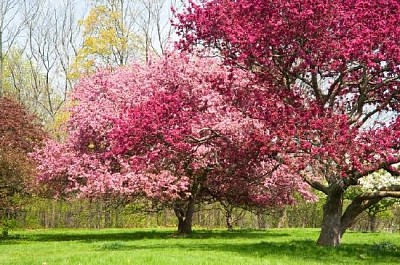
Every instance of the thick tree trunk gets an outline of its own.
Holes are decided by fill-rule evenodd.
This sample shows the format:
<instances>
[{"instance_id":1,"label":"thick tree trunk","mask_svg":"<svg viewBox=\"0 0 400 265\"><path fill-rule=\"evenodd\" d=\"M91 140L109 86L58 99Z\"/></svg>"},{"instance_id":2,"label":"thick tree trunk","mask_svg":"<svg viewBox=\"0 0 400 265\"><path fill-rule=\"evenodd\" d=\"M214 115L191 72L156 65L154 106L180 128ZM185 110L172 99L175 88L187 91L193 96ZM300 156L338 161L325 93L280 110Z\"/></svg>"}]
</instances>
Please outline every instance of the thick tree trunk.
<instances>
[{"instance_id":1,"label":"thick tree trunk","mask_svg":"<svg viewBox=\"0 0 400 265\"><path fill-rule=\"evenodd\" d=\"M177 216L178 220L178 227L177 234L180 235L190 235L192 232L192 222L194 211L194 200L189 198L189 202L187 204L179 205L175 206L174 209L175 215Z\"/></svg>"},{"instance_id":2,"label":"thick tree trunk","mask_svg":"<svg viewBox=\"0 0 400 265\"><path fill-rule=\"evenodd\" d=\"M311 183L313 187L324 192L327 196L327 200L324 206L323 216L323 220L320 235L317 242L319 245L328 246L339 246L342 237L345 232L354 222L359 215L365 210L379 202L382 198L389 197L393 197L400 198L400 192L396 190L386 190L363 193L354 198L343 214L343 195L348 186L345 186L331 183L329 187L325 187L319 184Z\"/></svg>"},{"instance_id":3,"label":"thick tree trunk","mask_svg":"<svg viewBox=\"0 0 400 265\"><path fill-rule=\"evenodd\" d=\"M323 220L320 235L317 242L319 245L326 246L332 246L334 247L339 246L342 234L341 227L341 222L343 207L343 193L345 192L338 187L330 191L327 196L327 200L324 206L323 213Z\"/></svg>"},{"instance_id":4,"label":"thick tree trunk","mask_svg":"<svg viewBox=\"0 0 400 265\"><path fill-rule=\"evenodd\" d=\"M341 219L341 234L343 235L347 229L351 226L359 215L365 210L369 207L377 203L382 199L380 198L375 198L367 199L363 198L363 195L359 195L361 196L356 197L346 209Z\"/></svg>"},{"instance_id":5,"label":"thick tree trunk","mask_svg":"<svg viewBox=\"0 0 400 265\"><path fill-rule=\"evenodd\" d=\"M192 233L192 222L191 218L185 217L187 218L178 218L178 229L177 234L182 235L188 235Z\"/></svg>"}]
</instances>

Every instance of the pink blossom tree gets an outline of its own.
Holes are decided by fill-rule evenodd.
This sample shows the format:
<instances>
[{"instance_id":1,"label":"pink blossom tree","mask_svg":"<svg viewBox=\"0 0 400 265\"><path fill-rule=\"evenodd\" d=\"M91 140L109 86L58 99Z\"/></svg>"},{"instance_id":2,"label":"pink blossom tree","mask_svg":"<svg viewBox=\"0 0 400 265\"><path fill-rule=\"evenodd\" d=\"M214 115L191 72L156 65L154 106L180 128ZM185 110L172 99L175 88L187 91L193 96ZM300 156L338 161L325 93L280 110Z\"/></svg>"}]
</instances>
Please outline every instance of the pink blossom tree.
<instances>
[{"instance_id":1,"label":"pink blossom tree","mask_svg":"<svg viewBox=\"0 0 400 265\"><path fill-rule=\"evenodd\" d=\"M111 73L101 72L80 82L73 90L71 97L70 117L65 128L68 135L62 144L51 140L33 155L40 164L38 181L51 188L55 196L104 196L117 195L130 197L143 196L173 208L178 219L178 233L186 234L192 231L192 216L198 204L207 200L213 200L217 196L229 196L240 184L245 191L235 203L255 203L263 205L292 203L294 193L313 198L306 186L300 181L300 175L276 177L281 164L269 157L278 146L272 146L272 151L263 144L275 136L266 129L271 123L254 117L247 112L250 106L243 107L248 97L256 97L258 93L241 94L241 88L254 86L254 90L263 93L263 89L251 81L252 75L240 70L229 70L213 59L198 58L184 54L172 54L163 59L151 62L146 66L134 66L123 68Z\"/></svg>"},{"instance_id":2,"label":"pink blossom tree","mask_svg":"<svg viewBox=\"0 0 400 265\"><path fill-rule=\"evenodd\" d=\"M400 161L400 120L399 116L400 106L399 78L400 66L400 3L396 0L381 0L377 1L355 0L348 1L300 0L267 1L257 0L209 0L205 1L191 1L184 12L178 15L177 28L183 37L178 45L183 49L198 47L210 51L223 58L228 65L254 73L262 84L270 84L264 88L270 95L275 94L284 104L273 115L282 115L279 127L269 129L281 131L273 133L273 143L281 143L274 158L302 176L303 181L327 196L322 227L318 243L322 245L338 246L343 234L361 212L388 196L400 197L398 186L389 185L372 192L366 191L358 194L345 209L343 205L344 195L349 187L359 185L359 180L371 173L383 169L395 176L400 174L395 165ZM254 97L245 104L254 115L263 116L265 121L272 116L262 106L271 105L271 95L255 102L258 108L253 108Z\"/></svg>"},{"instance_id":3,"label":"pink blossom tree","mask_svg":"<svg viewBox=\"0 0 400 265\"><path fill-rule=\"evenodd\" d=\"M144 68L138 65L133 65L114 72L102 71L93 76L81 80L71 93L66 111L70 117L61 129L65 132L65 138L61 141L49 139L44 147L32 153L32 157L39 163L37 179L40 185L48 187L47 191L55 197L76 195L90 197L103 196L109 194L114 194L118 191L124 193L128 192L122 185L126 178L130 178L129 170L125 170L124 165L120 165L116 159L105 157L110 148L108 134L112 128L113 119L117 118L125 107L137 104L149 98L152 92L144 83L140 83L139 77L143 78ZM129 187L129 192L135 193L141 187ZM137 88L131 91L129 87Z\"/></svg>"},{"instance_id":4,"label":"pink blossom tree","mask_svg":"<svg viewBox=\"0 0 400 265\"><path fill-rule=\"evenodd\" d=\"M294 202L293 195L297 193L308 198L313 197L301 182L290 179L286 182L279 178L274 178L275 169L281 165L270 166L265 161L275 162L268 158L271 152L263 145L257 144L261 138L263 142L272 137L265 129L269 124L253 117L232 103L232 96L244 86L253 86L247 74L240 70L228 71L214 60L194 58L184 55L171 55L159 64L153 65L151 71L154 77L151 81L156 93L145 103L125 109L125 114L115 121L110 137L112 142L111 154L130 166L132 173L140 177L145 184L144 189L146 196L168 204L173 208L178 219L178 233L186 234L191 232L191 224L196 205L207 200L226 197L242 186L241 198L231 202L237 204L245 202L258 205L285 204ZM275 196L278 190L274 186L280 186L280 196Z\"/></svg>"}]
</instances>

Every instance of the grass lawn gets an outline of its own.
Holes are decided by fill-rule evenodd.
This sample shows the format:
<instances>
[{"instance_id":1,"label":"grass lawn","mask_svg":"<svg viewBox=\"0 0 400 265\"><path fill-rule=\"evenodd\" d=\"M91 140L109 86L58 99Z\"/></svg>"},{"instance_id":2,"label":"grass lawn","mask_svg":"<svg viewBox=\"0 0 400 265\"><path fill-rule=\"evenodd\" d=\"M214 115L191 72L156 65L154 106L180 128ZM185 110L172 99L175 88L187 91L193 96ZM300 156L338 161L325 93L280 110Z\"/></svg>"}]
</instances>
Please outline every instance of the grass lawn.
<instances>
[{"instance_id":1,"label":"grass lawn","mask_svg":"<svg viewBox=\"0 0 400 265\"><path fill-rule=\"evenodd\" d=\"M242 231L228 232L220 230L198 230L191 237L177 238L173 236L173 230L159 229L150 230L126 229L105 229L103 230L50 230L14 231L8 239L0 239L0 264L4 265L13 264L59 265L66 264L82 265L93 264L155 264L159 265L170 264L244 264L248 265L257 264L388 264L400 264L400 234L372 233L359 233L349 232L345 234L342 245L338 248L325 248L317 246L315 242L318 236L318 229L274 229L263 231Z\"/></svg>"}]
</instances>

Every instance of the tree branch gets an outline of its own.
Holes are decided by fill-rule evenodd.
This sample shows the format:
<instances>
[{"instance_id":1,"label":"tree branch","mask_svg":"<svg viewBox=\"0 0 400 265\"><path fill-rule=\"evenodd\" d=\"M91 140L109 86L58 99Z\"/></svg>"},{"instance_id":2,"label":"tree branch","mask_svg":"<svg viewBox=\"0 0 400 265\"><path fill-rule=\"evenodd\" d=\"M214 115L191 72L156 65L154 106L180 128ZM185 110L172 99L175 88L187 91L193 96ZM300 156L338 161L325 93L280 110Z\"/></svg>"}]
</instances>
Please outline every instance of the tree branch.
<instances>
[{"instance_id":1,"label":"tree branch","mask_svg":"<svg viewBox=\"0 0 400 265\"><path fill-rule=\"evenodd\" d=\"M315 180L313 180L307 176L303 176L304 181L308 184L315 189L320 191L327 195L328 195L329 191L328 186L326 186L320 182Z\"/></svg>"}]
</instances>

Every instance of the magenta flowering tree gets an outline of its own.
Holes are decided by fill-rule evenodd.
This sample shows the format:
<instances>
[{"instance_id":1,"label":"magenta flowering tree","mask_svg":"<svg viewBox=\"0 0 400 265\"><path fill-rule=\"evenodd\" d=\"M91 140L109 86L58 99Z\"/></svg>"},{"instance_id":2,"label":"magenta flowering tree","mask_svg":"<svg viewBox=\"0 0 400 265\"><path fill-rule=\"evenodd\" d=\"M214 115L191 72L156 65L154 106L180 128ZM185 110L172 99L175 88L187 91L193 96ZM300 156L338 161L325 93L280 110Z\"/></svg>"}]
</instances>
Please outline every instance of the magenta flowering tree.
<instances>
[{"instance_id":1,"label":"magenta flowering tree","mask_svg":"<svg viewBox=\"0 0 400 265\"><path fill-rule=\"evenodd\" d=\"M186 234L191 232L191 224L196 205L204 201L231 197L242 186L241 193L234 196L241 198L229 201L237 205L250 204L267 206L273 204L288 204L294 201L293 195L297 193L308 198L312 198L310 192L301 182L290 179L286 182L279 178L274 178L274 173L280 165L267 157L272 152L263 145L257 144L274 136L266 133L268 124L249 115L240 102L232 105L232 98L241 99L236 93L244 86L252 86L249 76L241 70L228 71L214 60L196 58L181 54L169 56L157 64L150 66L153 77L150 81L155 89L155 93L149 100L138 105L127 108L121 117L115 120L113 129L109 135L112 144L111 155L120 159L121 163L130 165L131 173L140 177L144 184L143 189L148 197L168 204L173 208L178 219L178 233ZM282 187L279 191L280 196L275 196L278 191L275 186ZM264 161L270 161L274 166L269 165Z\"/></svg>"},{"instance_id":2,"label":"magenta flowering tree","mask_svg":"<svg viewBox=\"0 0 400 265\"><path fill-rule=\"evenodd\" d=\"M39 163L39 182L50 187L55 196L98 196L117 195L130 197L143 196L173 208L178 220L178 233L186 234L192 231L192 216L199 203L217 198L232 198L238 189L238 185L242 186L240 199L231 200L231 203L264 205L293 203L295 193L308 198L312 198L307 186L300 180L300 175L276 177L282 171L280 163L270 157L276 151L280 143L268 147L264 144L277 136L266 128L280 122L281 115L276 114L268 120L250 115L249 111L258 105L248 105L249 98L257 98L265 90L252 82L253 75L240 70L229 70L214 59L198 58L185 54L172 54L145 66L134 66L123 68L111 73L101 72L80 82L73 90L71 97L70 117L65 127L67 134L66 139L61 143L50 140L45 147L39 150L33 155ZM242 87L254 87L254 93L242 94ZM281 100L277 98L275 104L261 106L275 109Z\"/></svg>"},{"instance_id":3,"label":"magenta flowering tree","mask_svg":"<svg viewBox=\"0 0 400 265\"><path fill-rule=\"evenodd\" d=\"M400 19L400 2L395 0L381 0L377 1L355 0L348 1L300 0L269 1L255 0L207 0L203 1L191 1L183 13L178 15L177 29L183 37L178 46L190 50L194 47L211 50L223 58L228 65L244 69L255 74L268 92L269 96L254 102L255 96L246 103L247 107L258 106L251 111L267 120L275 113L282 116L280 125L269 130L279 130L271 142L264 142L268 146L272 143L280 143L274 159L286 165L292 171L302 176L303 181L327 196L322 227L318 243L322 245L338 246L343 234L361 212L387 196L400 197L399 186L389 184L374 191L359 193L344 210L344 195L350 187L359 185L359 180L371 173L383 169L395 176L400 175L396 165L400 160L399 146L400 76ZM274 93L283 103L279 111L271 113L261 107L270 105ZM244 92L250 88L243 87Z\"/></svg>"}]
</instances>

